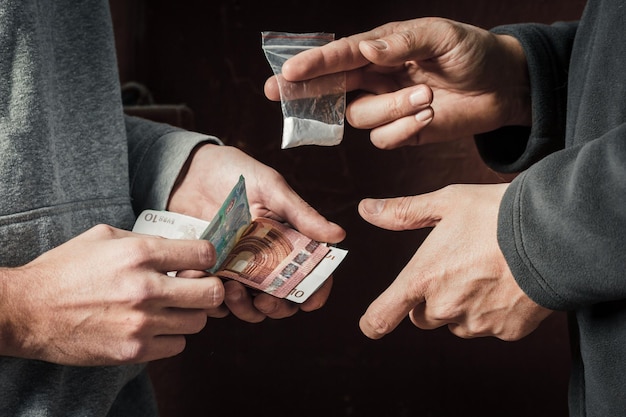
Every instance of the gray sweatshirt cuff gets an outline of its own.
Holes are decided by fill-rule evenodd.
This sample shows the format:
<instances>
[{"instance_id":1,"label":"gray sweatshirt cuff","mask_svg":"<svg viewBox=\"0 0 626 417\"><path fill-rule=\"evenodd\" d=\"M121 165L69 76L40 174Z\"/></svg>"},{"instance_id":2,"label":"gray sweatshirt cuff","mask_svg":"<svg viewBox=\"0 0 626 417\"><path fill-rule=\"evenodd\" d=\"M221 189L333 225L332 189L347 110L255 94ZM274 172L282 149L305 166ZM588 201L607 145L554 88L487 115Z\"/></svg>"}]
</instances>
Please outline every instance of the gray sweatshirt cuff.
<instances>
[{"instance_id":1,"label":"gray sweatshirt cuff","mask_svg":"<svg viewBox=\"0 0 626 417\"><path fill-rule=\"evenodd\" d=\"M132 187L133 205L137 214L146 209L162 210L166 208L169 197L176 180L183 166L196 146L203 143L212 143L222 145L221 141L215 137L187 131L174 131L164 135L151 145L137 174L136 180Z\"/></svg>"}]
</instances>

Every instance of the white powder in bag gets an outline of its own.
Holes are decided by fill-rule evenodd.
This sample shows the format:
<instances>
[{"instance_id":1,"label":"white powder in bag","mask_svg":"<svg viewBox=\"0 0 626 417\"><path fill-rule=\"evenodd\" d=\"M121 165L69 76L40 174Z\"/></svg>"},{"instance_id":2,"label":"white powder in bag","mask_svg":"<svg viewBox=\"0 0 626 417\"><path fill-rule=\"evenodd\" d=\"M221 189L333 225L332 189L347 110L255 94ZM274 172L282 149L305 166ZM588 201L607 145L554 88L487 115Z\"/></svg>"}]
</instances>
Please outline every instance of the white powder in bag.
<instances>
[{"instance_id":1,"label":"white powder in bag","mask_svg":"<svg viewBox=\"0 0 626 417\"><path fill-rule=\"evenodd\" d=\"M282 149L306 145L333 146L339 144L343 138L344 128L344 124L329 124L311 119L303 119L295 117L286 117L284 121L282 143Z\"/></svg>"}]
</instances>

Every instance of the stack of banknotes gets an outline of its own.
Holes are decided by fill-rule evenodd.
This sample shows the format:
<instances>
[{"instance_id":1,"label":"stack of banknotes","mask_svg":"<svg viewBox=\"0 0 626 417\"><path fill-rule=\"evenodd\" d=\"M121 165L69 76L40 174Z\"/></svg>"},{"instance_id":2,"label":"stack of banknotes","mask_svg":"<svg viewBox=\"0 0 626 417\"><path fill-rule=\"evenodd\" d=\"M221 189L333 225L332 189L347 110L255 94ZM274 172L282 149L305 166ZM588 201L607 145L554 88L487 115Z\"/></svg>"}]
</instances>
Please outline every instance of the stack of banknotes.
<instances>
[{"instance_id":1,"label":"stack of banknotes","mask_svg":"<svg viewBox=\"0 0 626 417\"><path fill-rule=\"evenodd\" d=\"M288 225L269 218L259 217L252 220L246 193L244 179L242 175L211 222L185 215L166 211L148 210L142 212L134 225L133 232L175 239L207 239L214 245L217 255L215 266L206 272L226 279L236 280L247 286L297 303L302 303L322 285L346 256L347 251L328 244L310 239Z\"/></svg>"}]
</instances>

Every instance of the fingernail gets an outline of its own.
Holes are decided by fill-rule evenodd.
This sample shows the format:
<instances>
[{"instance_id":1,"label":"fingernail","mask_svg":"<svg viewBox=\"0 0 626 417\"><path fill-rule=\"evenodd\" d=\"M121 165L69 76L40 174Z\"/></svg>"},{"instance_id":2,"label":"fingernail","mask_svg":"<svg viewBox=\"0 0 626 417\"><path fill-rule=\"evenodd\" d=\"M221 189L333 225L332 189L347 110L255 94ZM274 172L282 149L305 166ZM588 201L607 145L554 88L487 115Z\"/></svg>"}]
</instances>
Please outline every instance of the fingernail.
<instances>
[{"instance_id":1,"label":"fingernail","mask_svg":"<svg viewBox=\"0 0 626 417\"><path fill-rule=\"evenodd\" d=\"M225 293L223 285L216 285L213 290L212 299L212 301L216 307L222 304L225 298Z\"/></svg>"},{"instance_id":2,"label":"fingernail","mask_svg":"<svg viewBox=\"0 0 626 417\"><path fill-rule=\"evenodd\" d=\"M369 40L365 42L375 49L382 51L387 50L388 46L387 42L383 40Z\"/></svg>"},{"instance_id":3,"label":"fingernail","mask_svg":"<svg viewBox=\"0 0 626 417\"><path fill-rule=\"evenodd\" d=\"M410 104L414 106L418 106L426 104L428 104L428 96L424 90L420 88L414 92L409 96L409 100Z\"/></svg>"},{"instance_id":4,"label":"fingernail","mask_svg":"<svg viewBox=\"0 0 626 417\"><path fill-rule=\"evenodd\" d=\"M433 111L431 107L428 108L423 110L416 114L415 117L417 121L424 122L430 121L433 117Z\"/></svg>"},{"instance_id":5,"label":"fingernail","mask_svg":"<svg viewBox=\"0 0 626 417\"><path fill-rule=\"evenodd\" d=\"M365 212L369 214L375 215L379 214L382 210L384 206L385 202L385 200L375 199L365 199L363 202L363 206L362 206Z\"/></svg>"}]
</instances>

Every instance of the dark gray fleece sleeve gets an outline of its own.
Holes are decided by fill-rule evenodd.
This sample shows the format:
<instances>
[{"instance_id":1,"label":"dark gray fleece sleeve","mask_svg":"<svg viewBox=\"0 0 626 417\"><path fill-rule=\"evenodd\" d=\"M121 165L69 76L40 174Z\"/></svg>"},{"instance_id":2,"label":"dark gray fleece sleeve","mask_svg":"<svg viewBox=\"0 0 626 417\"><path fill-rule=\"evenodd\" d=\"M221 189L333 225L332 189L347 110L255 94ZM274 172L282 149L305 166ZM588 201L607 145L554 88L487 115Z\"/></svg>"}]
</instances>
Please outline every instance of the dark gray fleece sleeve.
<instances>
[{"instance_id":1,"label":"dark gray fleece sleeve","mask_svg":"<svg viewBox=\"0 0 626 417\"><path fill-rule=\"evenodd\" d=\"M508 188L500 206L498 222L498 241L514 276L522 289L534 300L545 307L557 310L572 310L598 303L626 299L626 280L624 276L626 269L626 214L624 197L626 189L626 125L622 125L593 141L551 154L518 176Z\"/></svg>"},{"instance_id":2,"label":"dark gray fleece sleeve","mask_svg":"<svg viewBox=\"0 0 626 417\"><path fill-rule=\"evenodd\" d=\"M508 33L519 39L526 52L530 70L533 128L510 127L476 137L477 144L484 159L492 168L505 172L523 172L511 183L501 203L498 222L498 238L500 246L519 285L537 303L554 310L571 310L594 304L626 298L626 281L624 277L626 265L626 212L624 208L626 189L626 125L621 125L565 149L568 67L576 23L561 23L554 25L520 25L494 29L500 33Z\"/></svg>"},{"instance_id":3,"label":"dark gray fleece sleeve","mask_svg":"<svg viewBox=\"0 0 626 417\"><path fill-rule=\"evenodd\" d=\"M510 173L522 171L538 160L564 146L566 115L568 63L577 26L575 22L563 22L552 25L536 24L529 24L502 26L491 29L494 33L511 35L518 39L525 51L529 69L532 107L532 128L508 126L501 129L476 136L476 142L480 155L489 166L497 171Z\"/></svg>"}]
</instances>

